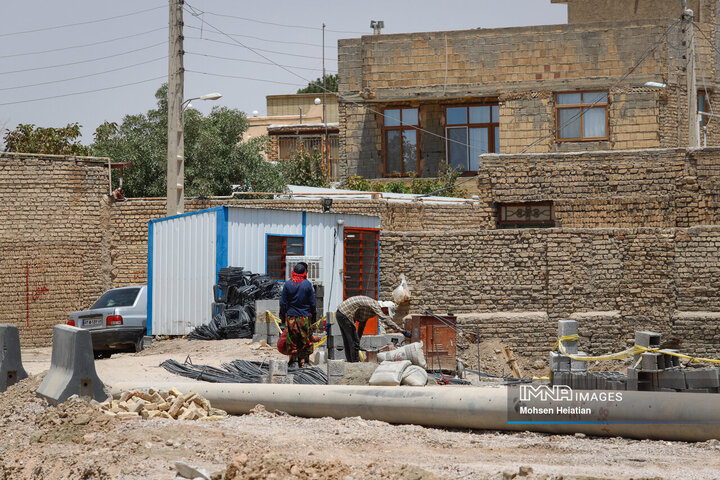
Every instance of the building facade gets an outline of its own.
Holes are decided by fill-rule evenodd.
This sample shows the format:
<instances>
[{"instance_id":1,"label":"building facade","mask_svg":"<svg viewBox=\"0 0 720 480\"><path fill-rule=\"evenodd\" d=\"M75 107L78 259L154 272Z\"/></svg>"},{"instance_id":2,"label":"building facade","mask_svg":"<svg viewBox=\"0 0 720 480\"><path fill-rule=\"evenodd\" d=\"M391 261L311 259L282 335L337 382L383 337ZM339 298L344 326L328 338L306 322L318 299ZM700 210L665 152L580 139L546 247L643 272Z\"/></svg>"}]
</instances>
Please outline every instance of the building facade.
<instances>
[{"instance_id":1,"label":"building facade","mask_svg":"<svg viewBox=\"0 0 720 480\"><path fill-rule=\"evenodd\" d=\"M627 2L622 0L567 0L570 23L563 25L382 35L371 35L339 41L339 88L340 174L372 178L394 176L434 176L445 164L468 175L478 172L478 155L486 153L539 153L684 147L688 142L687 50L680 2L673 0ZM687 5L695 10L696 69L699 105L706 110L717 89L715 26L717 0L698 0ZM719 133L711 120L701 134L701 140L712 145ZM648 81L665 87L647 86Z\"/></svg>"}]
</instances>

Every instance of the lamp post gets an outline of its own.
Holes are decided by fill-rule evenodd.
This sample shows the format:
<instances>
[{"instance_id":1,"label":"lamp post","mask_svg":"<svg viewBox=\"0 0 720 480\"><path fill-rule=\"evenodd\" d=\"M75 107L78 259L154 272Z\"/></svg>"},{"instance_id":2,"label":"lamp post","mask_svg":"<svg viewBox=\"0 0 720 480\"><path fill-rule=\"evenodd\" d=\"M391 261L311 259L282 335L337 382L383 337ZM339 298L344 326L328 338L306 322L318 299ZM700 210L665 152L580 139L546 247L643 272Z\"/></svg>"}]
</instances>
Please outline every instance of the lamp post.
<instances>
[{"instance_id":1,"label":"lamp post","mask_svg":"<svg viewBox=\"0 0 720 480\"><path fill-rule=\"evenodd\" d=\"M222 94L216 92L212 92L199 97L195 97L185 100L182 104L182 109L183 111L191 106L190 102L194 100L209 100L214 101L222 98Z\"/></svg>"}]
</instances>

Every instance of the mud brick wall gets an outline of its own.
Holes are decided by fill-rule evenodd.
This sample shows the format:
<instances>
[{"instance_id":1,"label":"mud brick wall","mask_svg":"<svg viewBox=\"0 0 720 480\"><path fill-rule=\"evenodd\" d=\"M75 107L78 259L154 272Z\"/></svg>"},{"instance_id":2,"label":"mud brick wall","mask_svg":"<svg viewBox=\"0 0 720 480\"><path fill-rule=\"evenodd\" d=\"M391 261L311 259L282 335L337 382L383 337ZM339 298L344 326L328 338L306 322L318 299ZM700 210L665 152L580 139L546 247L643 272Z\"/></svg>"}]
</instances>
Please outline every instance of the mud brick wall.
<instances>
[{"instance_id":1,"label":"mud brick wall","mask_svg":"<svg viewBox=\"0 0 720 480\"><path fill-rule=\"evenodd\" d=\"M553 3L564 3L568 5L568 23L593 23L603 21L613 21L618 19L633 20L662 19L678 19L682 12L681 2L673 0L638 0L632 3L625 0L552 0ZM687 8L693 9L697 22L712 22L716 16L717 0L687 0Z\"/></svg>"},{"instance_id":2,"label":"mud brick wall","mask_svg":"<svg viewBox=\"0 0 720 480\"><path fill-rule=\"evenodd\" d=\"M443 231L457 228L470 229L484 229L493 227L491 207L481 202L462 204L429 204L421 202L399 203L379 199L377 200L335 200L332 208L334 212L374 215L380 215L382 230L421 231ZM131 199L127 201L113 204L111 211L112 226L110 240L110 249L112 253L112 278L113 286L122 286L147 283L147 247L148 221L166 216L165 199ZM268 208L313 211L322 211L319 200L199 200L189 199L185 205L188 212L224 205L231 205L258 208Z\"/></svg>"},{"instance_id":3,"label":"mud brick wall","mask_svg":"<svg viewBox=\"0 0 720 480\"><path fill-rule=\"evenodd\" d=\"M684 52L676 46L682 43L682 30L677 26L664 34L676 16L669 17L662 13L653 21L644 16L611 15L612 21L578 24L365 36L339 41L340 140L342 176L357 175L372 178L393 172L384 172L382 145L382 113L385 108L418 107L420 114L420 127L428 132L420 132L421 176L434 176L438 164L446 161L442 137L445 133L444 106L499 101L500 125L500 149L501 153L589 151L687 146L687 103ZM579 90L608 90L609 96L607 141L558 142L555 135L555 93ZM716 36L714 7L709 0L702 0L703 7L698 26L710 40L698 33L697 50L702 68L698 78L698 90L708 89L713 104L720 103L714 53L711 43ZM720 137L720 122L709 122L708 144L716 143ZM646 81L662 81L668 87L659 89L643 87ZM635 65L659 40L661 45L639 65ZM632 75L620 83L616 81L631 71ZM626 2L617 1L618 8L627 8Z\"/></svg>"},{"instance_id":4,"label":"mud brick wall","mask_svg":"<svg viewBox=\"0 0 720 480\"><path fill-rule=\"evenodd\" d=\"M51 338L53 325L66 322L69 312L85 308L111 285L109 244L110 218L109 208L106 202L109 184L107 163L75 160L19 157L0 154L0 322L19 326L22 345L47 345Z\"/></svg>"},{"instance_id":5,"label":"mud brick wall","mask_svg":"<svg viewBox=\"0 0 720 480\"><path fill-rule=\"evenodd\" d=\"M720 220L719 209L720 149L714 147L696 151L681 149L667 149L519 155L486 155L481 158L479 184L480 199L490 204L552 200L555 210L556 226L579 228L610 228L643 226L652 227L687 227L697 225L717 224Z\"/></svg>"},{"instance_id":6,"label":"mud brick wall","mask_svg":"<svg viewBox=\"0 0 720 480\"><path fill-rule=\"evenodd\" d=\"M683 338L682 350L689 353L720 356L720 329L716 321L711 322L676 318L678 312L720 312L720 255L720 226L684 229L654 228L630 229L549 229L448 232L384 232L381 236L381 298L387 298L397 283L399 272L406 275L412 295L411 311L418 311L419 305L441 313L470 314L508 312L546 312L551 323L577 313L586 313L588 317L581 321L581 332L586 342L582 347L594 354L626 348L635 330L649 329L661 332L667 338ZM540 321L536 329L507 329L502 316L487 318L480 328L493 334L507 332L500 340L512 342L522 354L540 355L534 335L546 336L547 325Z\"/></svg>"}]
</instances>

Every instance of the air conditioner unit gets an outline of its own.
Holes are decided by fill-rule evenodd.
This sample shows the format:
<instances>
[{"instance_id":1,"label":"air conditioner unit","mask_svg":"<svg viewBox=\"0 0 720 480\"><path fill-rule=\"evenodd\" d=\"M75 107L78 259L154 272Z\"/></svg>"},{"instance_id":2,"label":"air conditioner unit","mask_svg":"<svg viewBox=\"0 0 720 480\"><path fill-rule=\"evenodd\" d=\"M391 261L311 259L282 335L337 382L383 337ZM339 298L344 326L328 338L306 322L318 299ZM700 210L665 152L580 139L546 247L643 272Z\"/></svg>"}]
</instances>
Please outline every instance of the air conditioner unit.
<instances>
[{"instance_id":1,"label":"air conditioner unit","mask_svg":"<svg viewBox=\"0 0 720 480\"><path fill-rule=\"evenodd\" d=\"M307 264L307 279L314 284L322 284L321 271L321 267L322 261L321 257L313 256L286 256L286 280L290 279L291 273L296 264L303 262Z\"/></svg>"}]
</instances>

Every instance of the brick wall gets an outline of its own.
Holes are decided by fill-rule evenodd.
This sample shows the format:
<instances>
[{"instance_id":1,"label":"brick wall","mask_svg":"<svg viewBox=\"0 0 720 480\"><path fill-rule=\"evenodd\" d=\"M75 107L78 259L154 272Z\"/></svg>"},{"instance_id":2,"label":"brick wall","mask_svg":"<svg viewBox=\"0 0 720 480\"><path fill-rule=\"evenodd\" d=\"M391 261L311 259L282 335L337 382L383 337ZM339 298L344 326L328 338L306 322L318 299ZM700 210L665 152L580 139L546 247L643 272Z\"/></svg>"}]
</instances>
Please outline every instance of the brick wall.
<instances>
[{"instance_id":1,"label":"brick wall","mask_svg":"<svg viewBox=\"0 0 720 480\"><path fill-rule=\"evenodd\" d=\"M444 232L383 232L381 239L381 296L387 298L397 282L397 275L402 272L407 276L412 296L411 309L422 306L441 313L450 311L457 314L488 313L479 321L482 337L495 336L514 345L522 355L545 357L555 334L555 321L580 312L587 312L581 322L584 349L597 353L623 349L635 330L648 329L659 331L668 338L681 338L683 351L700 355L720 356L720 323L707 313L720 310L720 226L683 229L568 229ZM549 321L530 322L527 318L514 327L503 314L494 316L491 312L546 312Z\"/></svg>"},{"instance_id":2,"label":"brick wall","mask_svg":"<svg viewBox=\"0 0 720 480\"><path fill-rule=\"evenodd\" d=\"M553 0L553 3L566 3L568 7L568 23L592 23L604 21L614 21L619 19L628 20L671 19L679 18L682 12L681 2L674 0L638 0L631 2L624 0ZM712 22L716 16L717 0L687 0L687 6L694 11L697 22Z\"/></svg>"},{"instance_id":3,"label":"brick wall","mask_svg":"<svg viewBox=\"0 0 720 480\"><path fill-rule=\"evenodd\" d=\"M510 155L488 155L481 157L479 188L479 198L491 204L497 203L552 200L555 208L556 225L564 227L686 227L696 225L717 224L720 220L718 211L720 168L717 158L720 154L720 148L715 147L696 151L681 149L664 149L633 151L614 151L556 154Z\"/></svg>"},{"instance_id":4,"label":"brick wall","mask_svg":"<svg viewBox=\"0 0 720 480\"><path fill-rule=\"evenodd\" d=\"M107 163L53 158L20 158L0 153L0 280L0 322L18 325L23 345L46 345L51 338L53 325L66 322L69 312L85 308L111 285L109 240L110 222L109 206L105 202L109 187Z\"/></svg>"}]
</instances>

